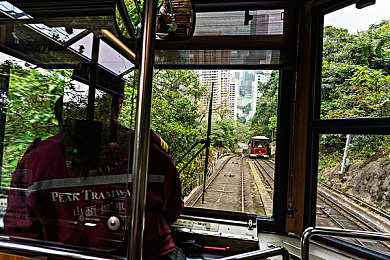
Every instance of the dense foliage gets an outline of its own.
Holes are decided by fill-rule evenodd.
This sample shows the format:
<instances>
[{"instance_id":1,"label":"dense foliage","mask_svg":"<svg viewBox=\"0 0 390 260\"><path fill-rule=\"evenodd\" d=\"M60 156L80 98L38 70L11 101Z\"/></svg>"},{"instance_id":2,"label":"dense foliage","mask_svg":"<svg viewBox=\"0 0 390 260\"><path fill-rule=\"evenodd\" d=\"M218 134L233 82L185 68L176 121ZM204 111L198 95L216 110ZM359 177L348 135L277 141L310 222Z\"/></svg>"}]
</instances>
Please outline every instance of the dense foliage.
<instances>
[{"instance_id":1,"label":"dense foliage","mask_svg":"<svg viewBox=\"0 0 390 260\"><path fill-rule=\"evenodd\" d=\"M252 122L251 132L253 136L266 136L270 138L274 136L276 129L277 115L278 99L279 79L279 75L278 71L272 71L270 80L266 83L259 83L259 92L262 94L259 98L254 116Z\"/></svg>"},{"instance_id":2,"label":"dense foliage","mask_svg":"<svg viewBox=\"0 0 390 260\"><path fill-rule=\"evenodd\" d=\"M321 98L321 118L346 118L379 117L390 116L390 96L389 92L390 82L390 21L383 21L379 23L371 25L367 31L362 31L355 34L349 34L347 30L328 26L324 29L323 64ZM386 136L367 135L353 135L349 152L349 159L363 159L367 161L389 155L390 138ZM320 169L340 163L345 145L345 135L322 135L320 141Z\"/></svg>"},{"instance_id":3,"label":"dense foliage","mask_svg":"<svg viewBox=\"0 0 390 260\"><path fill-rule=\"evenodd\" d=\"M226 151L234 151L237 147L238 137L237 139L237 134L236 130L234 126L235 124L234 120L230 119L222 119L224 120L214 121L212 123L211 137L213 146L221 148L227 148ZM205 129L205 124L204 127Z\"/></svg>"},{"instance_id":4,"label":"dense foliage","mask_svg":"<svg viewBox=\"0 0 390 260\"><path fill-rule=\"evenodd\" d=\"M4 138L3 171L3 180L11 175L13 170L16 166L18 161L26 149L34 139L39 138L44 139L58 132L58 124L54 115L54 105L56 101L63 93L64 88L70 84L68 80L69 71L65 70L43 70L24 68L10 65L10 62L6 62L1 66L11 66L11 73L8 94L7 115L6 119L7 125Z\"/></svg>"},{"instance_id":5,"label":"dense foliage","mask_svg":"<svg viewBox=\"0 0 390 260\"><path fill-rule=\"evenodd\" d=\"M198 82L197 75L194 71L178 70L160 70L155 73L153 101L151 119L152 128L170 145L172 152L172 157L176 159L185 153L195 141L204 137L200 127L200 121L202 117L199 112L199 108L202 103L203 98L206 94L206 90L200 87Z\"/></svg>"},{"instance_id":6,"label":"dense foliage","mask_svg":"<svg viewBox=\"0 0 390 260\"><path fill-rule=\"evenodd\" d=\"M11 74L8 95L8 101L3 162L3 185L7 185L9 180L5 181L5 175L10 176L18 161L26 149L36 137L43 139L58 133L59 127L54 115L54 105L57 99L65 93L65 99L69 99L64 104L64 108L69 106L69 116L73 118L85 117L86 113L85 104L87 98L77 96L78 91L74 91L75 87L70 78L72 70L46 70L28 67L24 68L16 67L11 70ZM176 160L188 150L195 141L205 137L205 133L200 126L200 120L205 117L199 113L199 107L205 95L205 89L199 87L197 76L193 71L173 70L155 72L151 123L151 127L170 145L172 158ZM130 128L134 127L134 120L137 90L133 86L137 84L134 80L137 75L136 71L131 71L125 86L125 98L119 120L122 124ZM109 122L110 108L111 99L98 91L95 103L95 118L105 124ZM195 172L199 172L202 165L196 160L181 176L183 182L188 182L190 187L195 179Z\"/></svg>"}]
</instances>

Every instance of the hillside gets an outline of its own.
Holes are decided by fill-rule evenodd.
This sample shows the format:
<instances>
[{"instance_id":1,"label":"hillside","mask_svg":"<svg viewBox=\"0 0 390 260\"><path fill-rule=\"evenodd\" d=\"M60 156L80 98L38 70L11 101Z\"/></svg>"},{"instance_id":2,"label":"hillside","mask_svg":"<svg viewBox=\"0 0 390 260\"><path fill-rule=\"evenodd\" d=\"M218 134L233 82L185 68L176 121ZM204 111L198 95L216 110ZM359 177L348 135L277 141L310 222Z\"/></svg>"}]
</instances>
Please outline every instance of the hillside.
<instances>
[{"instance_id":1,"label":"hillside","mask_svg":"<svg viewBox=\"0 0 390 260\"><path fill-rule=\"evenodd\" d=\"M388 210L390 209L390 160L387 158L381 158L366 164L362 161L357 161L348 166L346 172L343 176L339 176L338 172L340 171L340 165L326 169L321 173L321 177L334 187L342 189L342 190L359 197L369 202Z\"/></svg>"}]
</instances>

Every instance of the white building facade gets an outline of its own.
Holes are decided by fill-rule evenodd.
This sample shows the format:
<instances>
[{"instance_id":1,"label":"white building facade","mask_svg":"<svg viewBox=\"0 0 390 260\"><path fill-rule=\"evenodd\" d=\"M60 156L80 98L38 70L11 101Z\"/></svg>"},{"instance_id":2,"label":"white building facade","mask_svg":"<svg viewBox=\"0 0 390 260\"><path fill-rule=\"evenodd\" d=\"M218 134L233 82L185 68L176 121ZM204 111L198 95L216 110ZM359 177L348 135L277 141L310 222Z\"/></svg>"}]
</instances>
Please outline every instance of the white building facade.
<instances>
[{"instance_id":1,"label":"white building facade","mask_svg":"<svg viewBox=\"0 0 390 260\"><path fill-rule=\"evenodd\" d=\"M237 111L237 97L239 93L239 80L233 78L233 73L229 70L198 70L200 85L208 88L211 93L211 87L214 86L213 105L213 117L219 119L223 118L227 118L236 119Z\"/></svg>"}]
</instances>

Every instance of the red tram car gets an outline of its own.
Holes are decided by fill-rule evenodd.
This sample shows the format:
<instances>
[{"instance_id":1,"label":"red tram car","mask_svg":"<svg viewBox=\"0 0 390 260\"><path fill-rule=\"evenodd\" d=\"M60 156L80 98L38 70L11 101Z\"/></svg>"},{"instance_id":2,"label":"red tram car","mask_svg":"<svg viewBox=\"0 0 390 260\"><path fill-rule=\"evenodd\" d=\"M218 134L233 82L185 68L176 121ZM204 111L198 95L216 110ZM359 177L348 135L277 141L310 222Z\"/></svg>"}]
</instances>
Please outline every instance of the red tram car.
<instances>
[{"instance_id":1,"label":"red tram car","mask_svg":"<svg viewBox=\"0 0 390 260\"><path fill-rule=\"evenodd\" d=\"M260 157L269 158L270 154L269 138L268 138L264 136L255 136L253 137L252 137L248 144L249 154L250 157L252 158L256 158Z\"/></svg>"}]
</instances>

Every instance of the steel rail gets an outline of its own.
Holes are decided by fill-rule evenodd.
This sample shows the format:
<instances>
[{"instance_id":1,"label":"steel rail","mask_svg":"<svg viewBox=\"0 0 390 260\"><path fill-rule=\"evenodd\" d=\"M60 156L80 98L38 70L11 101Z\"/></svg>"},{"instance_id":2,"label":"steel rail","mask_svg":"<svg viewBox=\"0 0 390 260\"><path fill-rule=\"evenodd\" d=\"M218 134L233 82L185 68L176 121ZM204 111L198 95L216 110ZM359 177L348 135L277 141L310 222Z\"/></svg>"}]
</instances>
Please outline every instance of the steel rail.
<instances>
[{"instance_id":1,"label":"steel rail","mask_svg":"<svg viewBox=\"0 0 390 260\"><path fill-rule=\"evenodd\" d=\"M323 193L319 191L317 191L317 194L321 196L321 199L328 201L332 206L333 207L343 211L348 214L348 215L364 225L366 227L360 226L360 227L364 229L372 229L370 230L374 232L378 232L378 230L374 227L372 226L363 219L359 217L359 216L345 208L346 207L343 207L328 197ZM341 214L342 214L340 211L337 211ZM348 219L352 222L354 222L350 219ZM343 213L344 217L348 217L344 215ZM355 224L357 225L356 222Z\"/></svg>"},{"instance_id":2,"label":"steel rail","mask_svg":"<svg viewBox=\"0 0 390 260\"><path fill-rule=\"evenodd\" d=\"M318 191L317 192L317 193L321 198L324 201L328 201L328 203L332 204L331 206L343 216L358 227L365 231L376 232L378 232L378 230L367 222L366 220L357 215L346 208L341 206L337 203L323 194L322 192ZM389 245L385 243L380 241L381 244L387 248L390 249ZM364 245L363 243L357 240L359 244ZM356 221L355 223L351 218L355 219ZM345 212L347 214L343 214L341 211ZM343 229L344 227L340 224ZM346 216L349 215L350 217Z\"/></svg>"},{"instance_id":3,"label":"steel rail","mask_svg":"<svg viewBox=\"0 0 390 260\"><path fill-rule=\"evenodd\" d=\"M263 160L264 163L273 170L275 170L275 163L273 162L269 159L267 160Z\"/></svg>"},{"instance_id":4,"label":"steel rail","mask_svg":"<svg viewBox=\"0 0 390 260\"><path fill-rule=\"evenodd\" d=\"M230 157L229 159L225 161L223 165L222 165L218 171L209 182L206 186L205 189L206 191L208 188L215 179L223 169L226 165L233 157ZM195 200L192 204L191 207L194 207L195 205L199 200L202 196L203 192L203 189L202 191Z\"/></svg>"},{"instance_id":5,"label":"steel rail","mask_svg":"<svg viewBox=\"0 0 390 260\"><path fill-rule=\"evenodd\" d=\"M347 229L338 221L330 214L323 209L325 208L321 208L321 211L330 219L337 225L341 228L343 229ZM359 239L355 239L356 242L363 246L365 246ZM323 201L325 202L324 199Z\"/></svg>"},{"instance_id":6,"label":"steel rail","mask_svg":"<svg viewBox=\"0 0 390 260\"><path fill-rule=\"evenodd\" d=\"M318 228L308 227L303 233L301 240L301 260L309 260L309 254L310 238L315 235L323 235L343 237L362 238L374 240L390 240L390 234L374 232L355 230L340 229L330 228L320 227L322 228L316 227Z\"/></svg>"},{"instance_id":7,"label":"steel rail","mask_svg":"<svg viewBox=\"0 0 390 260\"><path fill-rule=\"evenodd\" d=\"M274 179L274 175L275 169L274 165L270 165L272 164L268 161L270 160L264 159L260 159L260 160L262 164L262 166L265 170L267 167L266 173L267 171L267 173L270 177L273 181ZM271 176L270 172L274 173Z\"/></svg>"},{"instance_id":8,"label":"steel rail","mask_svg":"<svg viewBox=\"0 0 390 260\"><path fill-rule=\"evenodd\" d=\"M380 215L390 220L390 213L379 207L375 205L373 205L351 194L349 194L338 189L336 189L325 183L320 181L317 182L320 183L320 184L332 190L349 198L355 201L356 202L360 203L367 207L371 210Z\"/></svg>"},{"instance_id":9,"label":"steel rail","mask_svg":"<svg viewBox=\"0 0 390 260\"><path fill-rule=\"evenodd\" d=\"M255 159L254 161L256 166L260 172L262 176L263 176L269 187L273 190L274 181L273 179L265 169L266 168L262 167L260 163Z\"/></svg>"},{"instance_id":10,"label":"steel rail","mask_svg":"<svg viewBox=\"0 0 390 260\"><path fill-rule=\"evenodd\" d=\"M256 164L264 171L261 172L264 172L269 180L271 180L272 183L269 184L273 184L274 182L274 180L273 175L272 177L269 173L262 164L263 164L263 162L262 160L260 164L260 161L257 159L255 159Z\"/></svg>"}]
</instances>

